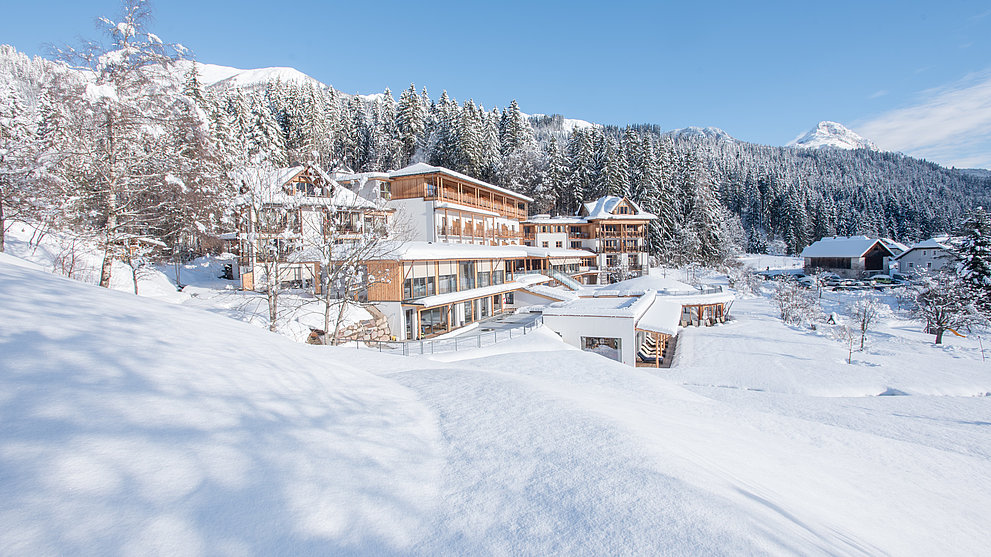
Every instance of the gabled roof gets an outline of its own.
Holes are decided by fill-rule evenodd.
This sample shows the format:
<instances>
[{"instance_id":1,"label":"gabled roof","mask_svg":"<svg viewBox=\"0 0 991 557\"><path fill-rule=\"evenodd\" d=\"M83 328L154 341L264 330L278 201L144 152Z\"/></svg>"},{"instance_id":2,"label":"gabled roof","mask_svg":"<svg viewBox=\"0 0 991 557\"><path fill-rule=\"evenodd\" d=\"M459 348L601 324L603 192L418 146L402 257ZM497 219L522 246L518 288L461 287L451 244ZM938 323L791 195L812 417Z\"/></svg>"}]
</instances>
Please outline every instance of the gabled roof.
<instances>
[{"instance_id":1,"label":"gabled roof","mask_svg":"<svg viewBox=\"0 0 991 557\"><path fill-rule=\"evenodd\" d=\"M822 257L845 258L860 258L877 243L892 256L891 251L879 239L862 236L853 236L847 237L837 236L823 238L806 247L801 254L802 258Z\"/></svg>"},{"instance_id":2,"label":"gabled roof","mask_svg":"<svg viewBox=\"0 0 991 557\"><path fill-rule=\"evenodd\" d=\"M318 166L314 164L279 168L243 167L234 172L234 178L252 188L258 187L258 193L263 194L265 202L274 204L289 203L300 205L316 205L349 209L357 209L361 208L374 209L378 208L374 203L359 196L339 184ZM286 193L286 186L295 178L307 169L320 178L331 193L311 196Z\"/></svg>"},{"instance_id":3,"label":"gabled roof","mask_svg":"<svg viewBox=\"0 0 991 557\"><path fill-rule=\"evenodd\" d=\"M420 162L413 164L402 169L389 172L389 177L393 179L400 177L430 174L443 174L456 179L494 190L517 199L532 203L533 199L520 193L497 186L471 177L466 175L443 167L435 166Z\"/></svg>"},{"instance_id":4,"label":"gabled roof","mask_svg":"<svg viewBox=\"0 0 991 557\"><path fill-rule=\"evenodd\" d=\"M949 250L952 248L949 244L949 238L945 237L938 237L932 238L916 243L899 255L896 259L899 259L910 252L919 249L930 249Z\"/></svg>"},{"instance_id":5,"label":"gabled roof","mask_svg":"<svg viewBox=\"0 0 991 557\"><path fill-rule=\"evenodd\" d=\"M604 196L590 202L584 202L580 210L579 215L589 219L617 219L652 220L657 218L655 215L645 212L634 202L625 197L613 196ZM620 214L614 213L624 200L633 208L635 212L631 214Z\"/></svg>"},{"instance_id":6,"label":"gabled roof","mask_svg":"<svg viewBox=\"0 0 991 557\"><path fill-rule=\"evenodd\" d=\"M909 247L902 243L889 238L881 238L880 240L884 246L888 248L894 255L898 255L906 251L908 251Z\"/></svg>"}]
</instances>

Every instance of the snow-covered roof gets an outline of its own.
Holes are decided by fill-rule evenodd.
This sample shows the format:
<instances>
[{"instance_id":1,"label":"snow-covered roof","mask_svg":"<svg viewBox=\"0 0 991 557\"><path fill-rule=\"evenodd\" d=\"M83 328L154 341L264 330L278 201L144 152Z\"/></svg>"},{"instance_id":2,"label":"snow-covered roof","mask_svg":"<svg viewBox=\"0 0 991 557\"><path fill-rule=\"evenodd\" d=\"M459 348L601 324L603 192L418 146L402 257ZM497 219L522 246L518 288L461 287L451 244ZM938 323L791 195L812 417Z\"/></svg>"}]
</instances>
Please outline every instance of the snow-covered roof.
<instances>
[{"instance_id":1,"label":"snow-covered roof","mask_svg":"<svg viewBox=\"0 0 991 557\"><path fill-rule=\"evenodd\" d=\"M806 247L801 254L802 258L821 257L861 257L873 246L880 241L875 238L869 238L865 236L853 236L847 237L837 236L823 238ZM886 250L890 252L886 246Z\"/></svg>"},{"instance_id":2,"label":"snow-covered roof","mask_svg":"<svg viewBox=\"0 0 991 557\"><path fill-rule=\"evenodd\" d=\"M554 225L573 224L584 224L588 222L584 217L572 216L562 216L536 215L527 219L524 223L535 224L550 224Z\"/></svg>"},{"instance_id":3,"label":"snow-covered roof","mask_svg":"<svg viewBox=\"0 0 991 557\"><path fill-rule=\"evenodd\" d=\"M540 284L541 285L531 285L526 287L526 291L545 297L563 301L568 301L577 299L578 295L576 292L558 287L554 287Z\"/></svg>"},{"instance_id":4,"label":"snow-covered roof","mask_svg":"<svg viewBox=\"0 0 991 557\"><path fill-rule=\"evenodd\" d=\"M671 335L676 335L680 326L682 311L682 304L679 302L656 297L654 301L637 322L635 326L639 329Z\"/></svg>"},{"instance_id":5,"label":"snow-covered roof","mask_svg":"<svg viewBox=\"0 0 991 557\"><path fill-rule=\"evenodd\" d=\"M552 303L542 310L544 316L600 317L621 317L638 318L648 309L654 298L653 292L639 297L585 298L579 298L570 301Z\"/></svg>"},{"instance_id":6,"label":"snow-covered roof","mask_svg":"<svg viewBox=\"0 0 991 557\"><path fill-rule=\"evenodd\" d=\"M583 211L585 218L589 220L596 219L603 219L618 220L622 219L645 220L650 220L658 218L654 215L643 211L634 201L618 196L604 196L592 201L583 203ZM631 214L614 214L614 212L624 199L632 206L635 212Z\"/></svg>"},{"instance_id":7,"label":"snow-covered roof","mask_svg":"<svg viewBox=\"0 0 991 557\"><path fill-rule=\"evenodd\" d=\"M497 294L523 289L535 283L551 281L550 277L532 274L521 276L519 280L495 285L424 297L409 303L426 307L434 307Z\"/></svg>"},{"instance_id":8,"label":"snow-covered roof","mask_svg":"<svg viewBox=\"0 0 991 557\"><path fill-rule=\"evenodd\" d=\"M907 245L889 238L881 238L880 240L884 246L888 248L893 254L897 255L906 251L910 248Z\"/></svg>"},{"instance_id":9,"label":"snow-covered roof","mask_svg":"<svg viewBox=\"0 0 991 557\"><path fill-rule=\"evenodd\" d=\"M597 288L589 288L582 293L583 296L628 296L641 295L649 291L655 291L661 294L694 294L700 292L695 287L672 278L649 275L634 278L607 285L603 285Z\"/></svg>"},{"instance_id":10,"label":"snow-covered roof","mask_svg":"<svg viewBox=\"0 0 991 557\"><path fill-rule=\"evenodd\" d=\"M524 246L515 245L503 246L477 245L469 244L416 241L397 242L387 250L383 250L391 255L381 259L402 260L432 260L455 259L520 259L525 258L529 255Z\"/></svg>"},{"instance_id":11,"label":"snow-covered roof","mask_svg":"<svg viewBox=\"0 0 991 557\"><path fill-rule=\"evenodd\" d=\"M424 174L431 174L438 173L494 190L524 201L530 202L534 199L524 195L471 177L443 167L433 166L422 162L411 165L399 170L388 172L391 178Z\"/></svg>"},{"instance_id":12,"label":"snow-covered roof","mask_svg":"<svg viewBox=\"0 0 991 557\"><path fill-rule=\"evenodd\" d=\"M935 237L914 244L899 255L896 259L899 259L911 251L918 249L931 249L950 250L949 239L948 237L943 236L941 237Z\"/></svg>"},{"instance_id":13,"label":"snow-covered roof","mask_svg":"<svg viewBox=\"0 0 991 557\"><path fill-rule=\"evenodd\" d=\"M594 253L585 250L561 248L548 248L528 246L519 246L525 249L530 257L555 258L572 258L595 257Z\"/></svg>"},{"instance_id":14,"label":"snow-covered roof","mask_svg":"<svg viewBox=\"0 0 991 557\"><path fill-rule=\"evenodd\" d=\"M317 165L299 166L276 168L247 167L239 169L234 173L235 180L244 182L250 188L257 187L265 203L326 206L347 209L365 208L370 209L378 208L374 202L363 198L339 184ZM328 195L290 195L285 192L285 188L288 183L308 167L321 178L332 193Z\"/></svg>"}]
</instances>

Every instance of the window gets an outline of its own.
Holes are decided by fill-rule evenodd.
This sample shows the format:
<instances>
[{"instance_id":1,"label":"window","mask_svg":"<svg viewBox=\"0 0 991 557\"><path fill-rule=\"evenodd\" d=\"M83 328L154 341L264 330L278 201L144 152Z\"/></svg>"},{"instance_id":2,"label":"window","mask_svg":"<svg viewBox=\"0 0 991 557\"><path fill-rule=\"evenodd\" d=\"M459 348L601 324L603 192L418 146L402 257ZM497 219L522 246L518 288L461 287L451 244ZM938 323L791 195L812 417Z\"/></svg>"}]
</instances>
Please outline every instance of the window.
<instances>
[{"instance_id":1,"label":"window","mask_svg":"<svg viewBox=\"0 0 991 557\"><path fill-rule=\"evenodd\" d=\"M383 199L391 199L391 183L383 181L379 183L379 197Z\"/></svg>"},{"instance_id":2,"label":"window","mask_svg":"<svg viewBox=\"0 0 991 557\"><path fill-rule=\"evenodd\" d=\"M504 284L505 280L505 272L501 270L496 270L498 271L493 271L493 284L499 285L500 284Z\"/></svg>"},{"instance_id":3,"label":"window","mask_svg":"<svg viewBox=\"0 0 991 557\"><path fill-rule=\"evenodd\" d=\"M543 241L542 243L542 247L546 248L549 247L549 243L547 241Z\"/></svg>"},{"instance_id":4,"label":"window","mask_svg":"<svg viewBox=\"0 0 991 557\"><path fill-rule=\"evenodd\" d=\"M436 294L435 283L434 277L409 278L404 281L404 299L413 299Z\"/></svg>"},{"instance_id":5,"label":"window","mask_svg":"<svg viewBox=\"0 0 991 557\"><path fill-rule=\"evenodd\" d=\"M426 310L420 312L421 336L426 336L445 332L448 328L448 306Z\"/></svg>"},{"instance_id":6,"label":"window","mask_svg":"<svg viewBox=\"0 0 991 557\"><path fill-rule=\"evenodd\" d=\"M581 242L579 241L572 241L569 246L573 249L581 249Z\"/></svg>"},{"instance_id":7,"label":"window","mask_svg":"<svg viewBox=\"0 0 991 557\"><path fill-rule=\"evenodd\" d=\"M506 305L510 305L514 304L514 294L513 292L509 292L504 294L504 301Z\"/></svg>"},{"instance_id":8,"label":"window","mask_svg":"<svg viewBox=\"0 0 991 557\"><path fill-rule=\"evenodd\" d=\"M467 323L474 321L472 310L473 305L471 300L463 302L464 322Z\"/></svg>"},{"instance_id":9,"label":"window","mask_svg":"<svg viewBox=\"0 0 991 557\"><path fill-rule=\"evenodd\" d=\"M563 246L563 242L561 241L556 241L556 243L555 247L558 248L562 248Z\"/></svg>"},{"instance_id":10,"label":"window","mask_svg":"<svg viewBox=\"0 0 991 557\"><path fill-rule=\"evenodd\" d=\"M478 281L478 287L485 287L491 285L491 272L487 271L483 271L477 273Z\"/></svg>"},{"instance_id":11,"label":"window","mask_svg":"<svg viewBox=\"0 0 991 557\"><path fill-rule=\"evenodd\" d=\"M439 280L437 288L438 294L443 294L456 291L456 275L451 274L449 275L443 275L439 276Z\"/></svg>"},{"instance_id":12,"label":"window","mask_svg":"<svg viewBox=\"0 0 991 557\"><path fill-rule=\"evenodd\" d=\"M470 261L468 262L463 262L459 263L459 270L461 286L461 290L465 290L475 288L475 262Z\"/></svg>"},{"instance_id":13,"label":"window","mask_svg":"<svg viewBox=\"0 0 991 557\"><path fill-rule=\"evenodd\" d=\"M621 339L608 337L581 337L581 344L582 350L595 353L617 361L622 361L621 343Z\"/></svg>"}]
</instances>

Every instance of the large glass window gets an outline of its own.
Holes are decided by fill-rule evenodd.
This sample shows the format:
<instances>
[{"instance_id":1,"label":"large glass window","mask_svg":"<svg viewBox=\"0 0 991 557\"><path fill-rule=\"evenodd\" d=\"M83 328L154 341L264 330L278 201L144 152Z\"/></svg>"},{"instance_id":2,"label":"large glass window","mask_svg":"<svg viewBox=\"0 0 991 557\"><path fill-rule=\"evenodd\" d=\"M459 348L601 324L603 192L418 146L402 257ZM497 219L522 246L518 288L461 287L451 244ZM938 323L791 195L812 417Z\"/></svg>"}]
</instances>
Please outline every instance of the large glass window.
<instances>
[{"instance_id":1,"label":"large glass window","mask_svg":"<svg viewBox=\"0 0 991 557\"><path fill-rule=\"evenodd\" d=\"M599 354L611 359L618 361L622 361L621 344L621 339L608 337L583 337L581 339L581 345L583 350Z\"/></svg>"},{"instance_id":2,"label":"large glass window","mask_svg":"<svg viewBox=\"0 0 991 557\"><path fill-rule=\"evenodd\" d=\"M404 286L403 295L406 300L423 297L436 294L435 283L434 277L422 277L404 280Z\"/></svg>"},{"instance_id":3,"label":"large glass window","mask_svg":"<svg viewBox=\"0 0 991 557\"><path fill-rule=\"evenodd\" d=\"M475 263L471 261L467 262L463 262L459 263L459 270L461 286L461 290L465 290L475 288Z\"/></svg>"},{"instance_id":4,"label":"large glass window","mask_svg":"<svg viewBox=\"0 0 991 557\"><path fill-rule=\"evenodd\" d=\"M493 284L499 285L500 284L504 284L505 280L505 272L502 270L493 271Z\"/></svg>"},{"instance_id":5,"label":"large glass window","mask_svg":"<svg viewBox=\"0 0 991 557\"><path fill-rule=\"evenodd\" d=\"M439 279L437 291L439 294L443 294L452 292L456 291L456 276L452 274L450 275L443 275L439 276Z\"/></svg>"},{"instance_id":6,"label":"large glass window","mask_svg":"<svg viewBox=\"0 0 991 557\"><path fill-rule=\"evenodd\" d=\"M478 287L485 287L491 285L491 272L487 271L477 272L478 282Z\"/></svg>"},{"instance_id":7,"label":"large glass window","mask_svg":"<svg viewBox=\"0 0 991 557\"><path fill-rule=\"evenodd\" d=\"M446 332L448 328L448 306L421 311L420 313L421 336L426 336Z\"/></svg>"}]
</instances>

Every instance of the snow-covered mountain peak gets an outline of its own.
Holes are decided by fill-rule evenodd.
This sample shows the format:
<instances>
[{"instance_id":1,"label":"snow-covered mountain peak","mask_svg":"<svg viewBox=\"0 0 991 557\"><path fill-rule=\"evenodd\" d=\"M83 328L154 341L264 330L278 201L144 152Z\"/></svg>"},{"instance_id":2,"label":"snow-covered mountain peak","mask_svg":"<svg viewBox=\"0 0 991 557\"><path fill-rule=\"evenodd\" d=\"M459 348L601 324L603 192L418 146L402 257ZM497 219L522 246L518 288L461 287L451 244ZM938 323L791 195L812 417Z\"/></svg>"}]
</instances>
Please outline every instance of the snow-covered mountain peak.
<instances>
[{"instance_id":1,"label":"snow-covered mountain peak","mask_svg":"<svg viewBox=\"0 0 991 557\"><path fill-rule=\"evenodd\" d=\"M863 148L877 151L876 145L871 141L857 134L839 123L831 121L820 121L817 126L808 132L797 137L786 145L790 147L807 148L817 149L822 148L855 149Z\"/></svg>"},{"instance_id":2,"label":"snow-covered mountain peak","mask_svg":"<svg viewBox=\"0 0 991 557\"><path fill-rule=\"evenodd\" d=\"M262 86L271 81L305 83L309 82L320 87L326 87L324 84L294 68L288 67L270 67L245 70L231 67L197 62L197 69L200 75L201 82L206 86L251 88L257 86ZM183 72L187 71L192 62L181 62L180 66Z\"/></svg>"},{"instance_id":3,"label":"snow-covered mountain peak","mask_svg":"<svg viewBox=\"0 0 991 557\"><path fill-rule=\"evenodd\" d=\"M720 128L710 126L706 127L690 126L669 131L664 134L674 139L699 138L708 138L731 141L736 141L736 139Z\"/></svg>"}]
</instances>

